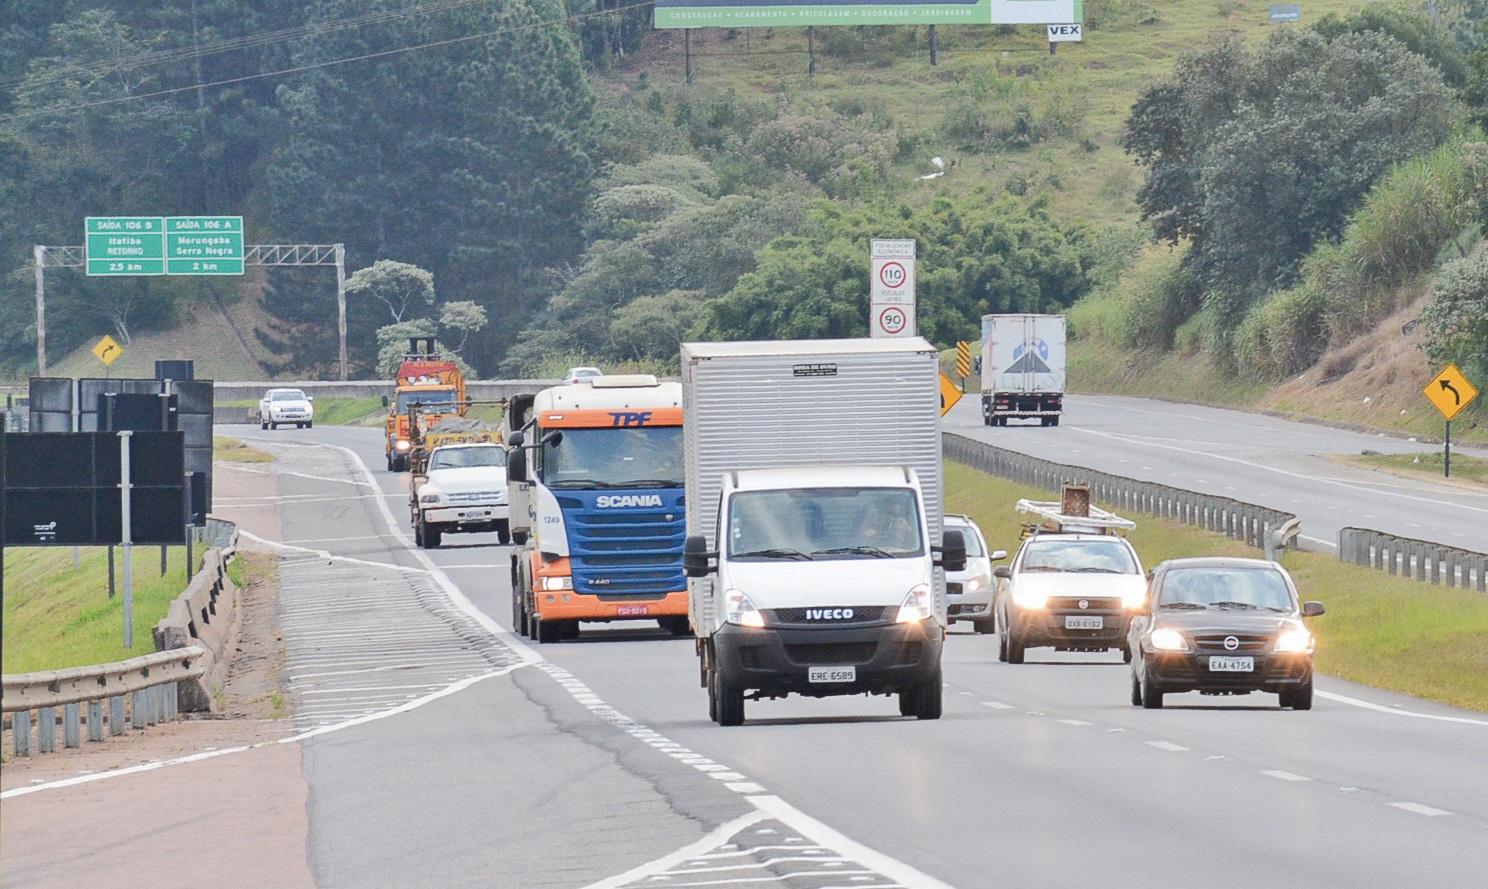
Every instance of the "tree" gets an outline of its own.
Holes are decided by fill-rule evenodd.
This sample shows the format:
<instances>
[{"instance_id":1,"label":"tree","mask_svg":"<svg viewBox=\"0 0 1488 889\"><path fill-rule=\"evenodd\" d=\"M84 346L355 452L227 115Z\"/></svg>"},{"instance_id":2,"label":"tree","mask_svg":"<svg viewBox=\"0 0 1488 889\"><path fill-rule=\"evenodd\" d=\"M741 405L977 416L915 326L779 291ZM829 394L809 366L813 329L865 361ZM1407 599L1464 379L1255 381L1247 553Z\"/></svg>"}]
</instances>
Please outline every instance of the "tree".
<instances>
[{"instance_id":1,"label":"tree","mask_svg":"<svg viewBox=\"0 0 1488 889\"><path fill-rule=\"evenodd\" d=\"M1331 12L1313 24L1313 30L1331 40L1343 34L1373 32L1386 34L1394 38L1411 51L1423 57L1440 71L1445 82L1454 87L1461 87L1468 73L1467 61L1462 47L1447 26L1435 21L1422 10L1403 4L1396 5L1381 3L1360 8L1343 17Z\"/></svg>"},{"instance_id":2,"label":"tree","mask_svg":"<svg viewBox=\"0 0 1488 889\"><path fill-rule=\"evenodd\" d=\"M1456 362L1470 378L1479 381L1488 380L1488 246L1481 245L1469 256L1452 262L1443 267L1433 286L1431 299L1423 313L1422 321L1426 331L1426 350L1435 362Z\"/></svg>"},{"instance_id":3,"label":"tree","mask_svg":"<svg viewBox=\"0 0 1488 889\"><path fill-rule=\"evenodd\" d=\"M436 325L433 319L421 318L388 325L377 330L376 335L378 346L377 372L383 377L390 378L396 375L398 367L408 353L409 337L427 337L436 335ZM476 375L470 365L444 343L436 340L435 349L443 358L454 361L468 378Z\"/></svg>"},{"instance_id":4,"label":"tree","mask_svg":"<svg viewBox=\"0 0 1488 889\"><path fill-rule=\"evenodd\" d=\"M380 260L370 266L359 270L346 280L345 292L348 297L376 299L386 305L395 324L402 322L410 311L421 312L433 306L436 301L432 273L413 265L390 260Z\"/></svg>"},{"instance_id":5,"label":"tree","mask_svg":"<svg viewBox=\"0 0 1488 889\"><path fill-rule=\"evenodd\" d=\"M459 344L452 350L458 354L464 349L471 333L485 327L488 322L486 310L474 301L456 301L442 305L440 314L439 325L442 329L457 331L460 335Z\"/></svg>"},{"instance_id":6,"label":"tree","mask_svg":"<svg viewBox=\"0 0 1488 889\"><path fill-rule=\"evenodd\" d=\"M1174 242L1191 238L1190 262L1204 288L1213 343L1222 347L1246 308L1268 290L1294 282L1300 258L1319 240L1336 237L1369 187L1395 163L1431 149L1447 136L1455 120L1452 97L1439 71L1387 33L1345 31L1331 40L1316 32L1279 31L1253 54L1234 38L1225 39L1181 60L1173 77L1148 89L1135 105L1126 127L1123 146L1148 170L1138 202L1158 237Z\"/></svg>"}]
</instances>

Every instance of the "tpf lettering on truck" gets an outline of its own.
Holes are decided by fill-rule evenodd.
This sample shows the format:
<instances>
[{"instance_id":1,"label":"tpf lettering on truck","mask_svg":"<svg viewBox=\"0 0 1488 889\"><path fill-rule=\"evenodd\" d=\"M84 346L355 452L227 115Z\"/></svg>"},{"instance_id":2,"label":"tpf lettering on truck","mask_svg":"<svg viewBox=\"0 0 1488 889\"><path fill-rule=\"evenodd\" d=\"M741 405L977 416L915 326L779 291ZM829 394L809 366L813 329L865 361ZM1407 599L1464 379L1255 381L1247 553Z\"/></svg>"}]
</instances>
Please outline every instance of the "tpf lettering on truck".
<instances>
[{"instance_id":1,"label":"tpf lettering on truck","mask_svg":"<svg viewBox=\"0 0 1488 889\"><path fill-rule=\"evenodd\" d=\"M650 422L653 412L609 412L612 422L612 426L619 427L628 427L645 426Z\"/></svg>"}]
</instances>

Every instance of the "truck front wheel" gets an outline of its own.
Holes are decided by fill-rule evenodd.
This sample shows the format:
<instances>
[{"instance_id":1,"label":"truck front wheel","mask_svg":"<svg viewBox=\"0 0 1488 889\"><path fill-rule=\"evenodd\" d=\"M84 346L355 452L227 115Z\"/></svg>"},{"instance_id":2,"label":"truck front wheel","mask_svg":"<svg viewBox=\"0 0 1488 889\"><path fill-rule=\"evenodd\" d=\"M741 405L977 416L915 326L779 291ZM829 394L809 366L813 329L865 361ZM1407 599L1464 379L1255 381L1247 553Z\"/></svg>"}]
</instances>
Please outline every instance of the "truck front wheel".
<instances>
[{"instance_id":1,"label":"truck front wheel","mask_svg":"<svg viewBox=\"0 0 1488 889\"><path fill-rule=\"evenodd\" d=\"M512 536L509 527L509 520L497 520L495 530L498 537L498 541L500 545L506 545L511 542Z\"/></svg>"},{"instance_id":2,"label":"truck front wheel","mask_svg":"<svg viewBox=\"0 0 1488 889\"><path fill-rule=\"evenodd\" d=\"M419 538L422 546L427 549L434 549L440 547L443 531L436 525L430 525L427 521L420 520L416 534Z\"/></svg>"},{"instance_id":3,"label":"truck front wheel","mask_svg":"<svg viewBox=\"0 0 1488 889\"><path fill-rule=\"evenodd\" d=\"M715 668L713 672L713 683L712 696L719 726L740 726L745 720L745 707L744 690L729 684L723 679L721 671Z\"/></svg>"},{"instance_id":4,"label":"truck front wheel","mask_svg":"<svg viewBox=\"0 0 1488 889\"><path fill-rule=\"evenodd\" d=\"M943 710L943 687L941 670L938 666L929 677L918 685L914 693L914 708L913 715L919 720L935 720L941 717ZM901 708L903 707L901 694Z\"/></svg>"}]
</instances>

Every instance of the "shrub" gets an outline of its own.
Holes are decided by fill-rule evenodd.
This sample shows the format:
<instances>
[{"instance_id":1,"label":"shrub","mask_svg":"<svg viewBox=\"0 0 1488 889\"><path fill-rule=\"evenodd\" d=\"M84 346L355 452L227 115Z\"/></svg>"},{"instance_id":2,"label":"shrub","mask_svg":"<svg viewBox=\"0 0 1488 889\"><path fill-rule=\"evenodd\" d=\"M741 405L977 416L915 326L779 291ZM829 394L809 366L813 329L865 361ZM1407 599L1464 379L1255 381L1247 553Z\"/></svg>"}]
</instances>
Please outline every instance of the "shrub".
<instances>
[{"instance_id":1,"label":"shrub","mask_svg":"<svg viewBox=\"0 0 1488 889\"><path fill-rule=\"evenodd\" d=\"M1296 374L1315 363L1326 349L1328 338L1325 316L1328 305L1327 295L1306 282L1286 290L1276 293L1250 310L1236 332L1234 347L1236 363L1245 374L1258 378L1274 378Z\"/></svg>"},{"instance_id":2,"label":"shrub","mask_svg":"<svg viewBox=\"0 0 1488 889\"><path fill-rule=\"evenodd\" d=\"M682 208L698 205L698 199L676 189L658 185L623 185L606 190L594 200L586 231L591 240L604 238L620 240L632 238L641 232L648 230Z\"/></svg>"},{"instance_id":3,"label":"shrub","mask_svg":"<svg viewBox=\"0 0 1488 889\"><path fill-rule=\"evenodd\" d=\"M1445 265L1432 288L1432 296L1421 319L1426 330L1426 351L1436 362L1453 361L1459 364L1469 377L1480 382L1488 378L1488 246L1480 245L1473 254Z\"/></svg>"}]
</instances>

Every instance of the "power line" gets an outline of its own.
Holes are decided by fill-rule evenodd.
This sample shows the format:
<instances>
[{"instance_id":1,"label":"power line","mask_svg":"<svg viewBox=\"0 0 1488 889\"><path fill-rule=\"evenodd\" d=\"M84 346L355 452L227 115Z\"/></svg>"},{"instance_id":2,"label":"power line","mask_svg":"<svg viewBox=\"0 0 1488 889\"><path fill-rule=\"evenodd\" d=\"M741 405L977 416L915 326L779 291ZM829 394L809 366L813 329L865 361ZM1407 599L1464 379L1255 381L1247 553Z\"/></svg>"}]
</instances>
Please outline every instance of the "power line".
<instances>
[{"instance_id":1,"label":"power line","mask_svg":"<svg viewBox=\"0 0 1488 889\"><path fill-rule=\"evenodd\" d=\"M417 51L469 42L507 34L511 34L570 24L603 16L608 16L647 5L651 0L642 1L587 13L577 14L561 19L499 29L354 56L201 83L94 101L14 113L0 117L0 123L40 116L58 114L177 94L203 88L213 88L266 78L296 74L351 63L389 57Z\"/></svg>"},{"instance_id":2,"label":"power line","mask_svg":"<svg viewBox=\"0 0 1488 889\"><path fill-rule=\"evenodd\" d=\"M441 0L419 6L324 21L292 28L201 44L193 47L178 47L121 59L99 60L95 62L61 66L56 69L36 74L19 74L0 79L0 87L11 88L29 80L34 84L46 84L79 73L97 76L146 66L176 62L191 58L262 46L354 28L385 23L415 16L432 14L478 3L488 3L492 0Z\"/></svg>"}]
</instances>

